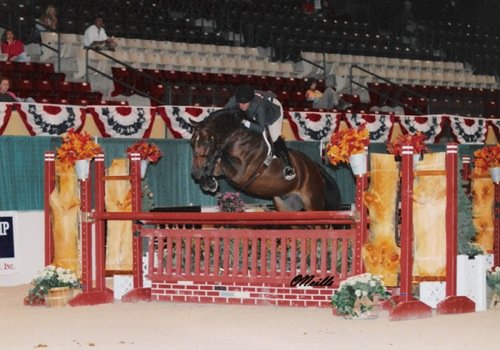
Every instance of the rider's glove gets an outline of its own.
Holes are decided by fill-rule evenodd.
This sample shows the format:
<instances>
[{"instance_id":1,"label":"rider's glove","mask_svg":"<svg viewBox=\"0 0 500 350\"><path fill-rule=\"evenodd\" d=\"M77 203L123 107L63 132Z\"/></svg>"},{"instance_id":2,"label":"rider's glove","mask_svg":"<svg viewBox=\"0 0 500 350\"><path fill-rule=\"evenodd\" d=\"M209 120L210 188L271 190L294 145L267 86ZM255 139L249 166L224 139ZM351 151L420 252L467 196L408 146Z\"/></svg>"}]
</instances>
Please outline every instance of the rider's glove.
<instances>
[{"instance_id":1,"label":"rider's glove","mask_svg":"<svg viewBox=\"0 0 500 350\"><path fill-rule=\"evenodd\" d=\"M250 128L251 123L249 122L251 121L246 120L242 120L242 124L247 128Z\"/></svg>"}]
</instances>

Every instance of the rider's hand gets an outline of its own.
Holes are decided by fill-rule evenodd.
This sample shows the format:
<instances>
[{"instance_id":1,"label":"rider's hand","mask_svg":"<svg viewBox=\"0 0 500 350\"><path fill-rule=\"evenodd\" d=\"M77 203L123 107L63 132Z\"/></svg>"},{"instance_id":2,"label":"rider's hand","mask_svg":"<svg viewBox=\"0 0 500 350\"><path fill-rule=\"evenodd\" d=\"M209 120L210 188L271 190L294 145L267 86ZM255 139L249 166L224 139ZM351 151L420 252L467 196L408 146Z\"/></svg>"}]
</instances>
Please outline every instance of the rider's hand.
<instances>
[{"instance_id":1,"label":"rider's hand","mask_svg":"<svg viewBox=\"0 0 500 350\"><path fill-rule=\"evenodd\" d=\"M242 120L242 124L247 128L250 128L251 123L249 122L251 121L246 120Z\"/></svg>"}]
</instances>

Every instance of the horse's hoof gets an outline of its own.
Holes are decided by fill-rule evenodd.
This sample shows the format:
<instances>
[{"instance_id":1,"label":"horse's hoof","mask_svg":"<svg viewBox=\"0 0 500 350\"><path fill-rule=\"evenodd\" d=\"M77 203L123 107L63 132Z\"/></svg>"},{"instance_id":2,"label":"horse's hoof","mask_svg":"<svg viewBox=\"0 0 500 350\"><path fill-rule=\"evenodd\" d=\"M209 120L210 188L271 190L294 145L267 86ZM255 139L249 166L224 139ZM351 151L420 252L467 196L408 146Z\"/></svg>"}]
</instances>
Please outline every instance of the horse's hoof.
<instances>
[{"instance_id":1,"label":"horse's hoof","mask_svg":"<svg viewBox=\"0 0 500 350\"><path fill-rule=\"evenodd\" d=\"M215 193L218 189L218 181L214 178L210 178L203 184L202 188L204 191L209 192Z\"/></svg>"}]
</instances>

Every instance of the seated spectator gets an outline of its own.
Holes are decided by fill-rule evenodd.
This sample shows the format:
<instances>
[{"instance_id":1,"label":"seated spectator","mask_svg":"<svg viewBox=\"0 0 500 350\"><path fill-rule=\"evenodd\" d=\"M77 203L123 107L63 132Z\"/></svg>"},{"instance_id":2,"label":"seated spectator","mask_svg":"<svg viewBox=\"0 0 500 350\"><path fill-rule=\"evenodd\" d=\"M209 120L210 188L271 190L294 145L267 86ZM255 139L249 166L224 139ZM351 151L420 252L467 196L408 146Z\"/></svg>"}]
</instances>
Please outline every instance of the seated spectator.
<instances>
[{"instance_id":1,"label":"seated spectator","mask_svg":"<svg viewBox=\"0 0 500 350\"><path fill-rule=\"evenodd\" d=\"M109 38L106 33L103 24L103 16L96 16L94 24L87 28L84 34L84 48L91 48L103 50L109 50L114 51L117 45L113 38Z\"/></svg>"},{"instance_id":2,"label":"seated spectator","mask_svg":"<svg viewBox=\"0 0 500 350\"><path fill-rule=\"evenodd\" d=\"M10 86L10 82L9 78L3 76L1 77L0 78L0 102L17 102L16 95L10 91L9 92Z\"/></svg>"},{"instance_id":3,"label":"seated spectator","mask_svg":"<svg viewBox=\"0 0 500 350\"><path fill-rule=\"evenodd\" d=\"M327 87L323 93L317 89L318 80L313 79L310 81L308 89L305 94L306 101L311 102L313 108L320 109L332 109L335 107L339 106L339 98L337 93L333 87L333 77L329 77L326 81L326 85Z\"/></svg>"},{"instance_id":4,"label":"seated spectator","mask_svg":"<svg viewBox=\"0 0 500 350\"><path fill-rule=\"evenodd\" d=\"M46 9L41 16L37 21L36 26L37 30L41 32L44 31L56 31L57 27L57 13L56 9L54 5L48 5Z\"/></svg>"},{"instance_id":5,"label":"seated spectator","mask_svg":"<svg viewBox=\"0 0 500 350\"><path fill-rule=\"evenodd\" d=\"M29 58L26 53L24 49L24 43L20 40L16 40L14 33L10 28L4 32L5 37L1 44L1 52L8 55L7 61L25 62L29 62Z\"/></svg>"},{"instance_id":6,"label":"seated spectator","mask_svg":"<svg viewBox=\"0 0 500 350\"><path fill-rule=\"evenodd\" d=\"M57 29L57 14L56 9L54 5L48 5L41 17L35 20L35 26L32 38L32 42L41 43L41 32L56 31ZM42 52L43 54L43 48L41 48Z\"/></svg>"}]
</instances>

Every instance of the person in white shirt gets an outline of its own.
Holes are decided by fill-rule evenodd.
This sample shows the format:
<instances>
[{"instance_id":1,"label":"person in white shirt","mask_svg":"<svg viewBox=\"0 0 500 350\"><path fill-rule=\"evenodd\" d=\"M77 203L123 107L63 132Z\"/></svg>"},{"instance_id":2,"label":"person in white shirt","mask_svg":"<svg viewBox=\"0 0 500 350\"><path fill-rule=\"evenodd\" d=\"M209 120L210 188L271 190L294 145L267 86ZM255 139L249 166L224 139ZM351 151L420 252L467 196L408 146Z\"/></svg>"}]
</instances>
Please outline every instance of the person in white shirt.
<instances>
[{"instance_id":1,"label":"person in white shirt","mask_svg":"<svg viewBox=\"0 0 500 350\"><path fill-rule=\"evenodd\" d=\"M103 49L114 51L117 45L113 38L109 38L106 33L103 24L103 18L100 16L96 16L95 23L87 28L84 34L84 48L88 48Z\"/></svg>"}]
</instances>

